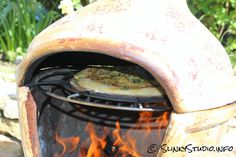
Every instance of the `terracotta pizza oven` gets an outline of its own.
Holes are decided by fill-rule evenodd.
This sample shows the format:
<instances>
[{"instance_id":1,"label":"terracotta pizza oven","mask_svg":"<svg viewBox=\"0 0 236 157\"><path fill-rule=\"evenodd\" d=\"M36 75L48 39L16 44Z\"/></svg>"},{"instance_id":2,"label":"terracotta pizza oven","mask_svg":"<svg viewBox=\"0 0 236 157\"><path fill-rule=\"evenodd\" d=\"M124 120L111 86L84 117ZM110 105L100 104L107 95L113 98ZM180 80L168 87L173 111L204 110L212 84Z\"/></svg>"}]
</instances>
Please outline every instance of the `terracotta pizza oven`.
<instances>
[{"instance_id":1,"label":"terracotta pizza oven","mask_svg":"<svg viewBox=\"0 0 236 157\"><path fill-rule=\"evenodd\" d=\"M236 79L233 73L229 58L221 44L217 40L190 12L185 0L152 0L148 1L138 0L100 0L62 18L44 30L34 39L29 47L27 55L19 66L17 72L17 77L20 121L24 153L26 157L114 157L151 157L156 156L160 157L173 156L225 156L217 151L211 151L211 147L221 146L221 141L227 126L224 124L236 115ZM139 68L142 75L147 74L160 85L160 93L156 95L148 90L143 95L137 94L136 90L122 89L126 94L113 93L109 87L107 93L103 92L104 88L94 84L88 84L94 89L100 88L99 92L84 90L80 91L73 87L70 81L81 71L91 68L100 70L109 67L121 67L125 69ZM193 146L206 149L208 151L198 150L193 152ZM229 152L229 156L235 156Z\"/></svg>"}]
</instances>

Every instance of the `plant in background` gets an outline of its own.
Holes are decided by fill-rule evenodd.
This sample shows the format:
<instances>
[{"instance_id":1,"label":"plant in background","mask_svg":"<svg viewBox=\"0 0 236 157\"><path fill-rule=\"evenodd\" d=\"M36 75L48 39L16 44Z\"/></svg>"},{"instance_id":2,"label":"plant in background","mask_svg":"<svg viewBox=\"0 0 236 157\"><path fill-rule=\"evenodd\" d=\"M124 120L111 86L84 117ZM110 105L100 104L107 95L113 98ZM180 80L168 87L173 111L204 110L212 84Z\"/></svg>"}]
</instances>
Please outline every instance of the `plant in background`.
<instances>
[{"instance_id":1,"label":"plant in background","mask_svg":"<svg viewBox=\"0 0 236 157\"><path fill-rule=\"evenodd\" d=\"M62 10L62 14L71 14L75 12L74 8L74 4L73 4L72 0L63 0L59 3L61 4L57 7Z\"/></svg>"},{"instance_id":2,"label":"plant in background","mask_svg":"<svg viewBox=\"0 0 236 157\"><path fill-rule=\"evenodd\" d=\"M62 14L70 14L74 12L76 10L78 10L84 6L85 6L98 0L61 0L60 2L60 6L59 4L58 8L61 9Z\"/></svg>"},{"instance_id":3,"label":"plant in background","mask_svg":"<svg viewBox=\"0 0 236 157\"><path fill-rule=\"evenodd\" d=\"M234 66L236 65L236 0L189 0L188 2L190 10L191 10L196 17L200 19L203 24L216 36L223 45L225 48L230 57L231 61Z\"/></svg>"},{"instance_id":4,"label":"plant in background","mask_svg":"<svg viewBox=\"0 0 236 157\"><path fill-rule=\"evenodd\" d=\"M39 2L36 0L2 0L0 4L0 52L5 56L7 61L14 61L17 55L22 55L25 53L28 46L34 37L45 28L60 16L57 12L51 10L49 11Z\"/></svg>"}]
</instances>

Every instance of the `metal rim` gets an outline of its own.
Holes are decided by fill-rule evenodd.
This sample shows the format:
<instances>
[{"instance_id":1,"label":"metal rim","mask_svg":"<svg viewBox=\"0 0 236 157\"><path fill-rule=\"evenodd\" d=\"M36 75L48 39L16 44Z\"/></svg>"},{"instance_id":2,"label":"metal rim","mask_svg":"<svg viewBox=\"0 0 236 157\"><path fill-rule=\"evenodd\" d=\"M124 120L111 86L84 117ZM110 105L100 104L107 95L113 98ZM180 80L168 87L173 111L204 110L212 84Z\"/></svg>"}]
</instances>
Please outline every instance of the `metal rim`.
<instances>
[{"instance_id":1,"label":"metal rim","mask_svg":"<svg viewBox=\"0 0 236 157\"><path fill-rule=\"evenodd\" d=\"M167 98L163 97L150 97L146 98L132 97L120 97L121 95L116 96L112 99L113 95L101 94L96 93L80 92L82 93L77 92L68 86L68 78L70 78L75 73L79 71L78 69L66 68L61 68L53 69L48 69L44 70L36 76L28 86L32 88L33 90L35 86L36 87L42 91L46 95L60 100L69 102L78 105L93 107L106 109L117 110L133 111L138 112L162 112L166 111L171 110L170 103ZM132 103L135 105L127 106L122 106L118 105L118 106L107 104L100 103L96 102L89 102L82 99L78 99L78 96L82 96L80 95L86 96L89 98L94 98L103 100L120 102L127 103ZM67 96L64 96L53 93L51 90L47 90L43 88L45 86L59 86L69 93ZM46 78L53 77L56 75L64 75L65 79L56 80L47 81L49 80L44 81L45 79ZM154 107L150 107L150 105L143 105L146 103L161 103L163 102L167 105L157 105ZM110 99L108 98L111 97ZM123 98L125 99L120 99Z\"/></svg>"},{"instance_id":2,"label":"metal rim","mask_svg":"<svg viewBox=\"0 0 236 157\"><path fill-rule=\"evenodd\" d=\"M141 104L140 103L138 108L125 107L121 106L111 106L98 103L87 102L85 101L77 100L70 98L68 98L61 96L55 94L50 92L45 92L46 95L47 93L47 95L60 100L70 102L75 104L87 106L92 107L108 109L117 110L134 111L141 112L145 111L146 112L155 112L153 111L163 112L171 109L169 108L167 108L162 106L158 106L158 109L149 108L145 108L141 107L143 105Z\"/></svg>"}]
</instances>

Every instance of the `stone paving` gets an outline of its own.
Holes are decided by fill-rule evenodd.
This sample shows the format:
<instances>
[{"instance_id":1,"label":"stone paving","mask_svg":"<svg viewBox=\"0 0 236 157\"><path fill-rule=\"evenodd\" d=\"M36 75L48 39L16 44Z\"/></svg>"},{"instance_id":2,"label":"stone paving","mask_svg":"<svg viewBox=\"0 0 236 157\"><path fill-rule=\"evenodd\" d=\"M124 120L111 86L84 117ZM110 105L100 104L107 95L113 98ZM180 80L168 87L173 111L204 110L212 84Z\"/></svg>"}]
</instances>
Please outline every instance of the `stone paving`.
<instances>
[{"instance_id":1,"label":"stone paving","mask_svg":"<svg viewBox=\"0 0 236 157\"><path fill-rule=\"evenodd\" d=\"M21 144L21 138L19 125L18 116L18 108L16 98L16 94L15 73L15 66L10 64L2 63L0 61L0 157L23 157L23 154Z\"/></svg>"}]
</instances>

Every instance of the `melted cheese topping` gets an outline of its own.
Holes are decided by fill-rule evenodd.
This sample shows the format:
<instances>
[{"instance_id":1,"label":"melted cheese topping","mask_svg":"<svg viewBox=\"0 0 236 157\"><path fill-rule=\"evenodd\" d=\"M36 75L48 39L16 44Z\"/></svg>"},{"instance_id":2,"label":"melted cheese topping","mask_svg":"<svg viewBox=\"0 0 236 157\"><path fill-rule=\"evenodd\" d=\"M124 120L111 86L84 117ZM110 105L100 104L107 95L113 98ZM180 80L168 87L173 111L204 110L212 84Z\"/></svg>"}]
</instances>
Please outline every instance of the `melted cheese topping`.
<instances>
[{"instance_id":1,"label":"melted cheese topping","mask_svg":"<svg viewBox=\"0 0 236 157\"><path fill-rule=\"evenodd\" d=\"M89 68L85 69L74 75L74 77L71 81L71 83L76 89L81 90L87 90L96 92L100 93L113 94L125 95L148 96L157 96L162 95L163 91L163 90L160 86L151 75L139 67L135 66L123 67L125 66L120 66L116 67L94 68Z\"/></svg>"}]
</instances>

